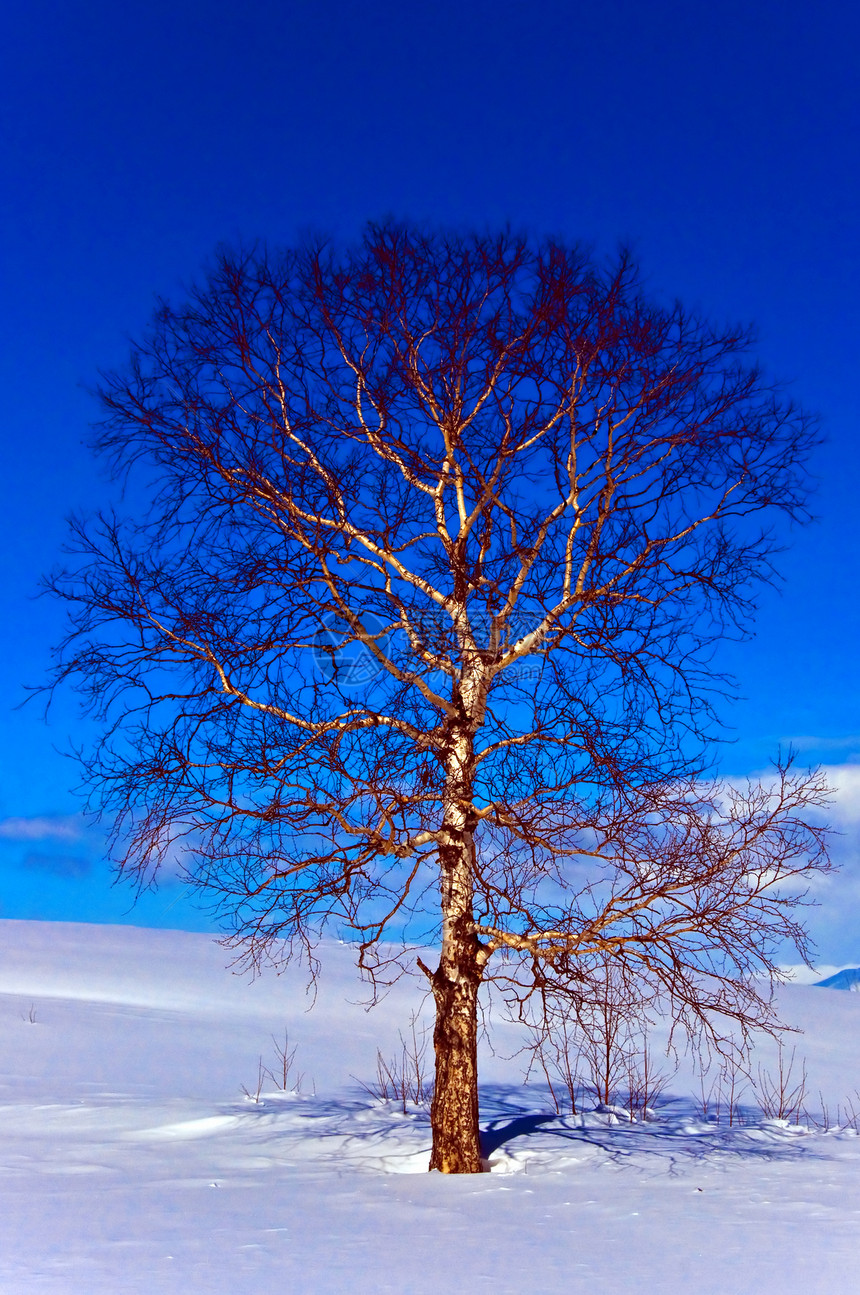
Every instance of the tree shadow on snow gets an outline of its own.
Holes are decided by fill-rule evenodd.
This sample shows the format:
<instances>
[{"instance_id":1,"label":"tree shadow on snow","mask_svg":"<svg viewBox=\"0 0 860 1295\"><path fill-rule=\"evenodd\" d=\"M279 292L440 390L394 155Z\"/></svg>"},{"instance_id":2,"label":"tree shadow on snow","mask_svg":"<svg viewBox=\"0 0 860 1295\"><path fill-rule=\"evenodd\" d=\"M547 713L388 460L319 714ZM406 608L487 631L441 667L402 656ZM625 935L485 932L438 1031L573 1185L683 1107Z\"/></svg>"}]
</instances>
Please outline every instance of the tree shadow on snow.
<instances>
[{"instance_id":1,"label":"tree shadow on snow","mask_svg":"<svg viewBox=\"0 0 860 1295\"><path fill-rule=\"evenodd\" d=\"M493 1084L481 1089L482 1110L486 1115L496 1108L497 1117L485 1123L481 1134L482 1152L485 1159L503 1147L523 1151L527 1140L534 1144L530 1149L548 1152L563 1150L562 1143L585 1145L602 1151L609 1159L620 1162L634 1155L662 1159L670 1164L683 1159L696 1160L711 1157L758 1161L795 1161L804 1157L827 1158L829 1151L814 1134L804 1136L764 1124L761 1118L730 1127L706 1121L696 1114L691 1102L676 1098L664 1097L654 1119L613 1122L592 1109L575 1115L535 1110L536 1091L525 1097L522 1089ZM518 1140L518 1148L508 1146Z\"/></svg>"},{"instance_id":2,"label":"tree shadow on snow","mask_svg":"<svg viewBox=\"0 0 860 1295\"><path fill-rule=\"evenodd\" d=\"M482 1155L486 1159L501 1147L516 1138L532 1134L543 1126L557 1121L560 1117L554 1114L539 1114L521 1115L505 1121L501 1120L494 1121L481 1131L481 1143Z\"/></svg>"}]
</instances>

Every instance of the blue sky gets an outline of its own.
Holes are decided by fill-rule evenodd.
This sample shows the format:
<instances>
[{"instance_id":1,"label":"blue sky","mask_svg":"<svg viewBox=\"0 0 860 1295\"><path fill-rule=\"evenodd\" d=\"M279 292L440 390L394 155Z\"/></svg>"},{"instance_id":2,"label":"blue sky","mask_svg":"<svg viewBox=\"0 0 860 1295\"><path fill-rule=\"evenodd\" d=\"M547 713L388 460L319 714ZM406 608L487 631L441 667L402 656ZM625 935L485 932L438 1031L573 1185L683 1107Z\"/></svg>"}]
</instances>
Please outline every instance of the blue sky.
<instances>
[{"instance_id":1,"label":"blue sky","mask_svg":"<svg viewBox=\"0 0 860 1295\"><path fill-rule=\"evenodd\" d=\"M366 219L389 215L489 227L506 221L612 250L621 239L634 245L651 288L723 318L755 321L760 357L823 422L827 442L815 457L817 525L789 535L782 589L765 594L753 643L727 647L719 663L735 672L744 698L728 714L737 741L722 756L727 773L761 769L781 741L794 740L806 761L827 763L842 788L836 808L847 869L816 923L823 954L832 960L860 958L860 920L853 924L855 767L860 765L860 696L855 679L860 557L855 539L860 479L857 372L860 339L858 9L847 4L691 2L442 0L432 5L249 0L244 4L30 0L6 17L1 67L0 242L3 420L2 677L0 720L0 915L206 927L175 884L131 907L131 892L109 887L99 834L81 824L74 795L75 768L55 751L81 732L72 699L60 699L47 726L35 707L16 712L23 682L40 681L62 623L58 607L32 599L40 573L56 563L68 512L101 506L112 492L83 444L94 410L85 386L121 358L150 315L156 294L177 296L220 241L259 237L282 244L311 227L350 236Z\"/></svg>"}]
</instances>

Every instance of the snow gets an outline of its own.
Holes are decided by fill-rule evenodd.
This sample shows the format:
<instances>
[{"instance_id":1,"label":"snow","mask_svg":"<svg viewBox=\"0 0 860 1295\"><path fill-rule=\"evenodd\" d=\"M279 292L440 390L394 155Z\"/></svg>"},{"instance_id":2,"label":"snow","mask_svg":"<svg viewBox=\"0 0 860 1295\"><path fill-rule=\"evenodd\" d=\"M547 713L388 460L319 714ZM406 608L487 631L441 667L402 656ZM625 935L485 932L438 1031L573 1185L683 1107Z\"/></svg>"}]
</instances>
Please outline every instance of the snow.
<instances>
[{"instance_id":1,"label":"snow","mask_svg":"<svg viewBox=\"0 0 860 1295\"><path fill-rule=\"evenodd\" d=\"M461 1179L426 1173L430 1133L425 1109L376 1100L361 1086L375 1077L377 1047L391 1055L422 993L419 981L399 985L368 1013L349 949L334 942L323 949L323 976L312 1012L301 970L250 981L226 969L227 953L208 937L189 933L3 920L0 928L0 1292L74 1295L327 1292L629 1292L758 1295L854 1291L859 1212L860 1138L853 1127L835 1127L836 1104L857 1096L860 996L791 983L781 990L783 1017L805 1030L789 1043L807 1063L810 1121L769 1120L748 1110L743 1125L716 1124L697 1110L690 1064L685 1058L650 1120L630 1123L623 1110L587 1106L583 1115L556 1117L540 1085L523 1086L515 1029L497 1020L482 1059L482 1123L490 1173ZM302 1092L278 1092L268 1078L255 1102L260 1055L272 1069L287 1027ZM762 1050L761 1064L773 1067L773 1051ZM832 1127L821 1130L826 1104Z\"/></svg>"}]
</instances>

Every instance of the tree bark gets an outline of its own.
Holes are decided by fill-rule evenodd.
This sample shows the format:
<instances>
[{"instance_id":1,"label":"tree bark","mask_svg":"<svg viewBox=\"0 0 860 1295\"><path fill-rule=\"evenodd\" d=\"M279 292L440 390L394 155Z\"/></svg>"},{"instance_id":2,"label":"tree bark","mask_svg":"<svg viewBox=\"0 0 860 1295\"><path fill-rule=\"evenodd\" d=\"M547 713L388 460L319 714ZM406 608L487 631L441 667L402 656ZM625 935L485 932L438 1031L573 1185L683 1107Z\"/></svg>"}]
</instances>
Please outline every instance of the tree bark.
<instances>
[{"instance_id":1,"label":"tree bark","mask_svg":"<svg viewBox=\"0 0 860 1295\"><path fill-rule=\"evenodd\" d=\"M433 1142L430 1167L445 1173L479 1173L482 1169L479 1124L477 1059L477 999L487 955L474 930L474 853L472 801L474 766L474 753L472 733L465 727L452 732L448 754L445 814L445 838L439 849L442 917L442 948L439 966L430 976L436 1007L434 1038L436 1070L431 1116Z\"/></svg>"},{"instance_id":2,"label":"tree bark","mask_svg":"<svg viewBox=\"0 0 860 1295\"><path fill-rule=\"evenodd\" d=\"M434 1040L436 1066L434 1094L431 1108L432 1148L430 1168L446 1173L477 1173L482 1171L479 1123L477 1057L477 1002L481 973L477 957L477 942L473 933L452 933L451 952L444 954L431 981L436 1005Z\"/></svg>"}]
</instances>

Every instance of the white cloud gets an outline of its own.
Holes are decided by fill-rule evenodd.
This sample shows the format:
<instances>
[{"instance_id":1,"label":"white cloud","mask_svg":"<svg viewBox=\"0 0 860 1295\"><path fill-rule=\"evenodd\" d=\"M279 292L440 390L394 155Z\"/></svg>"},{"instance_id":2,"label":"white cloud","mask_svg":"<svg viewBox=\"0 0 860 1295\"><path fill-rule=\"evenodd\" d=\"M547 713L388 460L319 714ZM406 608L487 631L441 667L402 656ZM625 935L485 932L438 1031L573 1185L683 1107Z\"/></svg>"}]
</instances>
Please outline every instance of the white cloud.
<instances>
[{"instance_id":1,"label":"white cloud","mask_svg":"<svg viewBox=\"0 0 860 1295\"><path fill-rule=\"evenodd\" d=\"M835 827L852 825L860 823L860 764L846 764L842 765L824 766L822 770L832 791L830 810L830 817Z\"/></svg>"},{"instance_id":2,"label":"white cloud","mask_svg":"<svg viewBox=\"0 0 860 1295\"><path fill-rule=\"evenodd\" d=\"M838 831L860 825L860 763L847 763L817 766L817 770L824 778L830 790L829 800L822 810L813 813L813 818L827 822ZM772 767L762 769L747 775L726 775L723 780L725 784L740 791L745 791L749 783L761 782L765 787L776 786L777 776ZM796 761L791 772L802 775L805 771L801 761Z\"/></svg>"},{"instance_id":3,"label":"white cloud","mask_svg":"<svg viewBox=\"0 0 860 1295\"><path fill-rule=\"evenodd\" d=\"M0 820L0 839L19 841L45 841L49 840L78 841L85 835L85 825L83 819L75 815L44 815L27 817L10 817Z\"/></svg>"},{"instance_id":4,"label":"white cloud","mask_svg":"<svg viewBox=\"0 0 860 1295\"><path fill-rule=\"evenodd\" d=\"M788 981L800 984L814 985L844 969L852 969L843 964L823 964L817 965L812 968L808 967L803 964L785 964L780 967L782 973Z\"/></svg>"}]
</instances>

